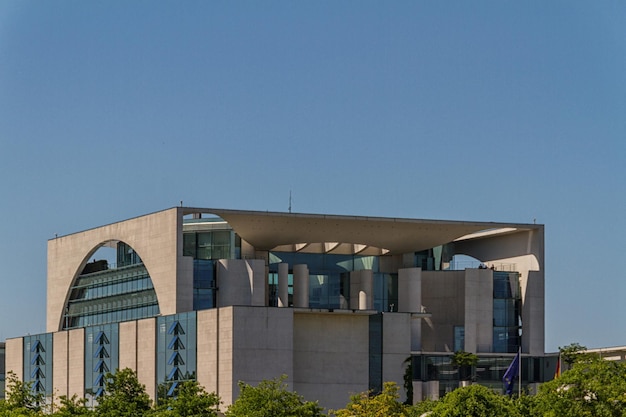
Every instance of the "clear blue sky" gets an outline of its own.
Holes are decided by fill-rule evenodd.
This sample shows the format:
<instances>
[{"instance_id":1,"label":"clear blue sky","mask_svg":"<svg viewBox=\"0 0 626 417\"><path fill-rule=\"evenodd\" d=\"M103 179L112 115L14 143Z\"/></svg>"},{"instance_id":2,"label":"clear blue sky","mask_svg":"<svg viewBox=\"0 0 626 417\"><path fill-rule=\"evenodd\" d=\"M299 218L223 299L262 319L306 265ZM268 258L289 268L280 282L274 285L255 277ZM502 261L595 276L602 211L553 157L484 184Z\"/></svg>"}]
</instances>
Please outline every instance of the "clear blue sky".
<instances>
[{"instance_id":1,"label":"clear blue sky","mask_svg":"<svg viewBox=\"0 0 626 417\"><path fill-rule=\"evenodd\" d=\"M66 234L178 205L259 210L287 211L290 190L296 212L465 220L541 223L546 225L546 347L549 351L574 341L590 347L626 345L626 80L626 1L477 1L310 1L306 2L212 1L46 1L0 0L0 339L45 331L46 244L56 234Z\"/></svg>"}]
</instances>

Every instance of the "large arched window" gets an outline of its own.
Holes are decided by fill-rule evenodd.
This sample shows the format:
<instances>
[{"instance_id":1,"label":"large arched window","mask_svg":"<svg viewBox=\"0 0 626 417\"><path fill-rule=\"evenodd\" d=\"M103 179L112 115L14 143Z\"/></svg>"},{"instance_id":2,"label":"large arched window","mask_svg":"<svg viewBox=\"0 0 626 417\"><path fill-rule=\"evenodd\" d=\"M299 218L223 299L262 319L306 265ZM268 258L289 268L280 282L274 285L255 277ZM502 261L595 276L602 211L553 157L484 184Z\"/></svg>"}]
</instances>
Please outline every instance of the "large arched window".
<instances>
[{"instance_id":1,"label":"large arched window","mask_svg":"<svg viewBox=\"0 0 626 417\"><path fill-rule=\"evenodd\" d=\"M69 299L65 307L62 328L67 329L133 320L155 316L159 314L159 308L156 293L151 279L147 270L138 254L126 243L119 241L111 241L103 244L94 254L93 261L87 263L71 288Z\"/></svg>"}]
</instances>

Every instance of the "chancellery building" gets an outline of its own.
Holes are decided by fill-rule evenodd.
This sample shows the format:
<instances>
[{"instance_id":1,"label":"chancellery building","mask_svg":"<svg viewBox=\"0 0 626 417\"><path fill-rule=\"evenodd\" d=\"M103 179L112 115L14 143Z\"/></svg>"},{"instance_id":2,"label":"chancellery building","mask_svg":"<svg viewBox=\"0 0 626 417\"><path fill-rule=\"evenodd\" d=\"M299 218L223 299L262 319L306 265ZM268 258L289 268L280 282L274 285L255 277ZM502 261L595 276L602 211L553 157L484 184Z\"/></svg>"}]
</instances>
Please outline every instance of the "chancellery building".
<instances>
[{"instance_id":1,"label":"chancellery building","mask_svg":"<svg viewBox=\"0 0 626 417\"><path fill-rule=\"evenodd\" d=\"M500 390L502 375L519 349L522 354L522 386L529 391L554 375L556 360L544 353L544 225L307 214L176 207L49 240L48 245L46 333L13 338L6 341L6 368L49 399L76 394L94 405L105 390L106 373L131 367L152 398L175 395L180 382L194 379L208 391L218 393L226 407L238 397L238 380L254 385L263 380L286 375L289 388L327 408L342 408L354 393L380 389L384 381L394 381L403 388L405 374L410 372L414 401L438 398L459 386L459 373L450 360L454 351L462 350L478 354L479 363L472 367L470 381Z\"/></svg>"}]
</instances>

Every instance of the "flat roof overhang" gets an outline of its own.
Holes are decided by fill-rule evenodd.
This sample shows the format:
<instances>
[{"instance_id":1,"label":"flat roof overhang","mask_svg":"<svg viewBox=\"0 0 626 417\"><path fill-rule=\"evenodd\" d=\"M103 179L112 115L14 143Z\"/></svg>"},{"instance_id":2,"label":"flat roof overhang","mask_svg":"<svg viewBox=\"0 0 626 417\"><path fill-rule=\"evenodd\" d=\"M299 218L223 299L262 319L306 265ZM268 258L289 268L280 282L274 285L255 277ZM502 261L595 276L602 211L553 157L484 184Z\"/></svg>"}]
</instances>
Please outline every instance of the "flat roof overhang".
<instances>
[{"instance_id":1,"label":"flat roof overhang","mask_svg":"<svg viewBox=\"0 0 626 417\"><path fill-rule=\"evenodd\" d=\"M183 215L198 213L210 213L223 219L246 241L259 250L274 250L282 246L291 245L322 244L328 242L329 248L334 244L344 244L362 245L381 249L382 253L401 254L430 249L460 239L471 239L473 234L480 232L475 238L487 238L497 233L498 228L504 233L514 233L544 227L536 224L522 224L413 219L290 213L250 211L204 208L183 208Z\"/></svg>"}]
</instances>

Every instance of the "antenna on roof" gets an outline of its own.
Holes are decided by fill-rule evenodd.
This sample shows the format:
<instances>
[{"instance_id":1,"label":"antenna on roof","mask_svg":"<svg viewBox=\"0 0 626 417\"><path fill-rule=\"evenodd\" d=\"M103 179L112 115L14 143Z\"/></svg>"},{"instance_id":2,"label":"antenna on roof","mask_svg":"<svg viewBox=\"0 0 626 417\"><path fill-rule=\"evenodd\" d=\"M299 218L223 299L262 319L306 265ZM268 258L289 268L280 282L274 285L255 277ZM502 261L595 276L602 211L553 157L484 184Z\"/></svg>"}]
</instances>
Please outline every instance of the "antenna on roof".
<instances>
[{"instance_id":1,"label":"antenna on roof","mask_svg":"<svg viewBox=\"0 0 626 417\"><path fill-rule=\"evenodd\" d=\"M288 212L291 213L292 211L292 193L290 189L289 198L289 203Z\"/></svg>"}]
</instances>

